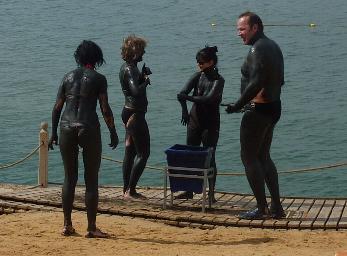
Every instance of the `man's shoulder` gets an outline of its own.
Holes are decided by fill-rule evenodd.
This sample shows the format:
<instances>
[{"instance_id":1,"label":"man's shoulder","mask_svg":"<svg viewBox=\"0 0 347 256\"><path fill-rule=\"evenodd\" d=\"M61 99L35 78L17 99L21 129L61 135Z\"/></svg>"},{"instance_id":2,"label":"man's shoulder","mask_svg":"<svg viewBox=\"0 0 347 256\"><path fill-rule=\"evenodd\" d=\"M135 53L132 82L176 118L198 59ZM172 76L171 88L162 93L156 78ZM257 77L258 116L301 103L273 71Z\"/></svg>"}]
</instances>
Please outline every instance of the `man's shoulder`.
<instances>
[{"instance_id":1,"label":"man's shoulder","mask_svg":"<svg viewBox=\"0 0 347 256\"><path fill-rule=\"evenodd\" d=\"M264 48L268 47L268 45L269 45L271 41L272 40L266 37L261 37L263 38L259 38L254 44L251 48L251 50L253 49L255 51L260 50Z\"/></svg>"},{"instance_id":2,"label":"man's shoulder","mask_svg":"<svg viewBox=\"0 0 347 256\"><path fill-rule=\"evenodd\" d=\"M275 46L278 47L278 44L273 40L265 36L258 39L252 47L253 48L254 46L255 50L262 49Z\"/></svg>"}]
</instances>

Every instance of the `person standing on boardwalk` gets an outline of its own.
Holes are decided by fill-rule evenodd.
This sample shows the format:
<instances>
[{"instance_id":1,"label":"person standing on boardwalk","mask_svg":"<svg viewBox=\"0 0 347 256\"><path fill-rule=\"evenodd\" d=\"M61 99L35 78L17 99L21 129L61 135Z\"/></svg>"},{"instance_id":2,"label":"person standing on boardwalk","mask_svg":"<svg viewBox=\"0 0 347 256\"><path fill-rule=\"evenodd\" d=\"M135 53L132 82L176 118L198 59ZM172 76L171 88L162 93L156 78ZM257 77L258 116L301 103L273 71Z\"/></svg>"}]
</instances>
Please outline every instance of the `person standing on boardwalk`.
<instances>
[{"instance_id":1,"label":"person standing on boardwalk","mask_svg":"<svg viewBox=\"0 0 347 256\"><path fill-rule=\"evenodd\" d=\"M125 97L125 102L122 113L122 119L126 129L125 148L125 153L122 167L124 184L123 189L123 196L125 200L142 199L146 198L136 191L136 186L143 172L150 154L150 136L148 126L145 117L148 103L146 89L150 82L149 76L151 72L144 64L141 73L137 66L138 62L141 62L145 52L146 42L143 38L138 37L133 34L124 39L121 51L122 59L126 62L120 67L119 77L122 90Z\"/></svg>"},{"instance_id":2,"label":"person standing on boardwalk","mask_svg":"<svg viewBox=\"0 0 347 256\"><path fill-rule=\"evenodd\" d=\"M212 202L215 202L214 189L215 187L217 171L215 159L215 153L219 137L220 119L219 105L221 102L225 79L219 74L217 67L218 58L216 54L218 51L216 46L212 47L206 47L198 51L196 55L196 60L200 71L196 72L188 81L177 96L182 108L182 117L181 122L183 125L187 125L187 145L200 146L200 144L206 147L212 147L213 149L211 164L214 168L214 174L213 178L209 180L209 197ZM193 192L186 191L176 197L176 198L187 199L193 198ZM194 102L189 114L186 101ZM192 95L189 94L193 91Z\"/></svg>"},{"instance_id":3,"label":"person standing on boardwalk","mask_svg":"<svg viewBox=\"0 0 347 256\"><path fill-rule=\"evenodd\" d=\"M62 234L66 236L75 234L75 230L72 224L71 215L75 193L75 189L78 178L78 162L79 146L83 149L82 153L85 171L84 172L85 184L86 188L85 195L85 200L87 211L88 224L86 237L105 238L109 236L96 227L96 218L98 202L98 175L100 166L102 149L100 127L98 116L96 112L97 101L99 101L101 112L109 130L111 143L108 145L114 150L118 144L118 136L115 127L113 114L108 102L107 83L106 77L95 70L96 66L101 66L104 62L102 51L98 45L91 41L84 40L77 48L74 55L78 68L66 74L63 79L58 91L56 102L53 108L52 115L52 133L49 143L49 148L53 150L53 144L58 145L58 140L57 129L62 110L65 104L65 108L60 121L60 132L59 145L65 172L65 177L62 189L62 200L64 216L64 226Z\"/></svg>"},{"instance_id":4,"label":"person standing on boardwalk","mask_svg":"<svg viewBox=\"0 0 347 256\"><path fill-rule=\"evenodd\" d=\"M249 184L253 192L257 202L257 209L240 214L239 218L250 219L262 219L268 217L279 218L284 217L284 212L280 200L278 177L277 169L270 156L270 150L274 128L281 115L281 88L284 83L284 66L282 53L278 45L272 40L266 37L263 32L263 23L259 16L251 12L245 12L240 15L237 22L237 28L238 34L246 45L252 45L241 68L242 77L241 80L241 96L235 103L229 104L226 108L226 113L233 113L245 108L240 129L241 157L245 170ZM265 188L265 182L271 195L271 206L269 211L266 199Z\"/></svg>"}]
</instances>

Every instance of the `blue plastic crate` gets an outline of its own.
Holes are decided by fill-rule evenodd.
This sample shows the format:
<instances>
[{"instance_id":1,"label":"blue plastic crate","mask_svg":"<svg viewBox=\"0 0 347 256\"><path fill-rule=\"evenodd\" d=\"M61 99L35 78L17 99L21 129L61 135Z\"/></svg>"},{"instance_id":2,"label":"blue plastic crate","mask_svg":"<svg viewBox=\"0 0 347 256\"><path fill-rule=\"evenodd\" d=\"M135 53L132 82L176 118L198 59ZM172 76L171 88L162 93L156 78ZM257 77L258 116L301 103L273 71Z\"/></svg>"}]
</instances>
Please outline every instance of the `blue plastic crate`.
<instances>
[{"instance_id":1,"label":"blue plastic crate","mask_svg":"<svg viewBox=\"0 0 347 256\"><path fill-rule=\"evenodd\" d=\"M202 169L210 167L212 151L212 148L206 147L193 146L176 144L165 151L167 156L167 160L168 166L178 167L195 168L200 168ZM202 193L203 189L203 180L199 179L179 177L169 177L171 192L184 191L188 191L198 193ZM203 176L203 172L196 172L184 170L170 170L169 168L169 173L189 175L198 175Z\"/></svg>"}]
</instances>

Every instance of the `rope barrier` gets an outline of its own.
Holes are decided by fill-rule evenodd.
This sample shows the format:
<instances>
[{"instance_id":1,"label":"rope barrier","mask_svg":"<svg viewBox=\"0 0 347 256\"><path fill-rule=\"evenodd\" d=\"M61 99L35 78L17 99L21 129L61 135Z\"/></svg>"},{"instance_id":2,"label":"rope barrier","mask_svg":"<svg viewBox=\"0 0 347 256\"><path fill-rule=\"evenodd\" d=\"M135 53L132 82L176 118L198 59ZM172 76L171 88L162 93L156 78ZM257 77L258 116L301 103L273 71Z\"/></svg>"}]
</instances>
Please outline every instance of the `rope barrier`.
<instances>
[{"instance_id":1,"label":"rope barrier","mask_svg":"<svg viewBox=\"0 0 347 256\"><path fill-rule=\"evenodd\" d=\"M282 171L279 171L278 174L288 174L299 173L308 172L319 171L325 169L329 169L338 167L345 166L347 165L347 162L339 163L338 163L317 167L305 168ZM243 172L229 172L223 171L225 172L218 172L218 176L243 176L246 174ZM144 168L149 169L164 171L166 167L160 167L148 166L148 165ZM122 161L113 159L109 157L106 157L102 156L102 160L103 159L121 164L124 162Z\"/></svg>"},{"instance_id":2,"label":"rope barrier","mask_svg":"<svg viewBox=\"0 0 347 256\"><path fill-rule=\"evenodd\" d=\"M117 160L107 157L102 156L101 158L109 161L115 162L121 164L123 164L123 161ZM163 167L159 167L149 166L144 167L147 169L150 169L163 171L166 169Z\"/></svg>"},{"instance_id":3,"label":"rope barrier","mask_svg":"<svg viewBox=\"0 0 347 256\"><path fill-rule=\"evenodd\" d=\"M272 23L274 24L263 24L264 28L265 26L270 27L307 27L314 28L318 26L316 23L300 24L283 24L285 23L280 24L276 24ZM218 25L226 26L224 25L230 26L229 22L225 22L221 21L223 22L212 22L209 24L213 27L216 27ZM345 27L345 25L337 25L339 27ZM336 25L334 26L335 28L336 26Z\"/></svg>"},{"instance_id":4,"label":"rope barrier","mask_svg":"<svg viewBox=\"0 0 347 256\"><path fill-rule=\"evenodd\" d=\"M31 152L26 156L23 158L19 160L12 163L7 164L0 166L0 171L1 169L5 169L7 168L12 167L19 164L23 162L29 158L37 152L43 144L43 143L38 146Z\"/></svg>"},{"instance_id":5,"label":"rope barrier","mask_svg":"<svg viewBox=\"0 0 347 256\"><path fill-rule=\"evenodd\" d=\"M326 169L336 168L337 167L346 166L347 164L347 162L343 162L345 163L339 163L328 165L318 167L306 168L297 169L282 171L278 171L278 173L279 175L284 174L291 174L309 172L318 171ZM229 173L225 172L221 172L223 173L218 172L218 175L223 176L244 176L245 174L246 173L236 172Z\"/></svg>"},{"instance_id":6,"label":"rope barrier","mask_svg":"<svg viewBox=\"0 0 347 256\"><path fill-rule=\"evenodd\" d=\"M279 171L278 174L290 174L308 172L319 171L321 170L335 168L345 166L347 165L347 162L341 162L343 163L338 163L327 165L317 167L305 168L296 169L283 171ZM31 152L26 156L18 161L0 166L0 170L15 166L23 162L35 154L40 148L43 144L42 142L42 144L38 146ZM243 172L229 172L223 171L225 172L218 172L219 177L220 176L243 176L246 174ZM158 167L146 165L146 169L158 170L159 171L164 171L166 167ZM102 159L121 164L124 162L122 161L113 159L109 157L101 156Z\"/></svg>"},{"instance_id":7,"label":"rope barrier","mask_svg":"<svg viewBox=\"0 0 347 256\"><path fill-rule=\"evenodd\" d=\"M309 23L311 24L264 24L264 26L271 26L286 27L314 27L318 26L314 23Z\"/></svg>"}]
</instances>

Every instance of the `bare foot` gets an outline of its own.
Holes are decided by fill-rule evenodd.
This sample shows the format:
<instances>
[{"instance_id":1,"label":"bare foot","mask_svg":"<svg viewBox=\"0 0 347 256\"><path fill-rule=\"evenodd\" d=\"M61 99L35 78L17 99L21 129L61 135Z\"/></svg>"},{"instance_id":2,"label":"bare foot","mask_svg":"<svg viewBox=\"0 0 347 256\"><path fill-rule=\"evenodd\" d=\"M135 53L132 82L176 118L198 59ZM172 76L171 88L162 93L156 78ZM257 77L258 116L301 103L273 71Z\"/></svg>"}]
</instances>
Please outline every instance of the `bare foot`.
<instances>
[{"instance_id":1,"label":"bare foot","mask_svg":"<svg viewBox=\"0 0 347 256\"><path fill-rule=\"evenodd\" d=\"M131 195L133 197L137 199L146 200L147 198L147 197L139 193L135 192L135 193Z\"/></svg>"},{"instance_id":2,"label":"bare foot","mask_svg":"<svg viewBox=\"0 0 347 256\"><path fill-rule=\"evenodd\" d=\"M110 236L110 235L106 233L101 231L100 229L96 228L96 230L94 231L88 231L86 235L84 236L87 238L109 238Z\"/></svg>"},{"instance_id":3,"label":"bare foot","mask_svg":"<svg viewBox=\"0 0 347 256\"><path fill-rule=\"evenodd\" d=\"M180 195L175 196L175 199L192 199L194 195L193 196L193 192L187 191L185 191L179 194Z\"/></svg>"},{"instance_id":4,"label":"bare foot","mask_svg":"<svg viewBox=\"0 0 347 256\"><path fill-rule=\"evenodd\" d=\"M126 200L130 201L137 200L146 200L147 198L143 195L139 193L135 192L136 193L131 193L128 191L123 195L123 199Z\"/></svg>"},{"instance_id":5,"label":"bare foot","mask_svg":"<svg viewBox=\"0 0 347 256\"><path fill-rule=\"evenodd\" d=\"M70 236L76 233L74 227L73 229L72 225L66 225L65 227L64 225L63 231L62 229L61 235L66 236Z\"/></svg>"}]
</instances>

